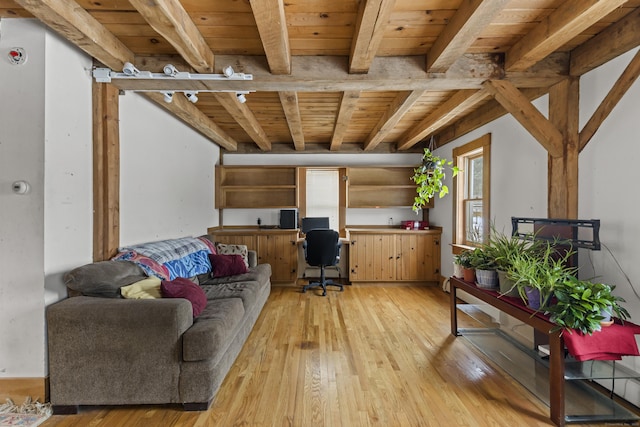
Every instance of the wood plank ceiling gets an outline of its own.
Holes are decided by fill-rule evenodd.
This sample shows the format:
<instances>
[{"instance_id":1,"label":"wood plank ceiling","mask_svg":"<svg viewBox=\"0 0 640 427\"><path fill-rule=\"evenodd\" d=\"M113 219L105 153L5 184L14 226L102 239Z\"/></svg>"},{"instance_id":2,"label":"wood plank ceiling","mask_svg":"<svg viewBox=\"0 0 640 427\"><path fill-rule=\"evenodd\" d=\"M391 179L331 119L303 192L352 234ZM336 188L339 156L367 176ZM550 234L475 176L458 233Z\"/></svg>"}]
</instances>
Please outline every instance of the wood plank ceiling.
<instances>
[{"instance_id":1,"label":"wood plank ceiling","mask_svg":"<svg viewBox=\"0 0 640 427\"><path fill-rule=\"evenodd\" d=\"M286 0L239 0L217 1L185 0L0 0L0 18L35 17L93 56L97 65L120 71L127 60L145 71L159 72L169 62L182 71L219 74L224 66L231 65L236 71L253 74L253 81L224 81L112 80L121 90L200 90L196 105L177 95L169 105L157 91L144 93L229 152L388 152L421 150L432 135L440 146L506 112L496 99L513 97L533 99L549 91L549 87L573 75L580 75L640 44L640 0ZM238 102L233 92L201 92L207 90L250 90L245 105ZM557 144L552 138L547 147L552 153Z\"/></svg>"}]
</instances>

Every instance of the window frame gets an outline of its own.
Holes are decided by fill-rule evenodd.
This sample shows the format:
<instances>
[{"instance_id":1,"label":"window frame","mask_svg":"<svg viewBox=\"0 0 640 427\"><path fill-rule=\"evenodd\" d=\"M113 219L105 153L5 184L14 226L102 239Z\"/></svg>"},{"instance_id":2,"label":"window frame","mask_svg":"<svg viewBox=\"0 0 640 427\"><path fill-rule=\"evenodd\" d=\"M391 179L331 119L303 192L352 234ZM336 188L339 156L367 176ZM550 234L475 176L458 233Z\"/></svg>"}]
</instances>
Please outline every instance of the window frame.
<instances>
[{"instance_id":1,"label":"window frame","mask_svg":"<svg viewBox=\"0 0 640 427\"><path fill-rule=\"evenodd\" d=\"M469 159L481 156L483 160L482 191L482 219L483 223L482 238L482 244L488 240L490 229L489 225L490 213L490 172L491 134L487 134L459 147L453 148L453 165L460 167L460 172L455 178L455 182L453 188L453 227L452 244L454 248L454 253L458 253L465 249L476 247L481 244L471 242L466 239L465 226L466 221L465 208L465 202L472 199L465 198L466 183L470 177L464 169L465 162Z\"/></svg>"}]
</instances>

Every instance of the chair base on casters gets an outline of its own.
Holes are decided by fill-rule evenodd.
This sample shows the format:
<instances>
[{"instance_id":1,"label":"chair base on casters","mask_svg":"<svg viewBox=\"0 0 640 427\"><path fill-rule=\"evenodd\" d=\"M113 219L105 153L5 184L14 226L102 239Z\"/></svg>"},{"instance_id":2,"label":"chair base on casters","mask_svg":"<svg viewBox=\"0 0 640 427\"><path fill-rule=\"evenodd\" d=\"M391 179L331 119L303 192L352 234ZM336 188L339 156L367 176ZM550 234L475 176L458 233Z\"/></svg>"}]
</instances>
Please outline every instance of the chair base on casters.
<instances>
[{"instance_id":1,"label":"chair base on casters","mask_svg":"<svg viewBox=\"0 0 640 427\"><path fill-rule=\"evenodd\" d=\"M327 286L336 286L340 288L340 291L344 291L344 288L342 284L336 283L330 279L326 279L324 265L321 268L321 274L320 281L316 282L311 282L303 286L302 293L305 293L307 289L315 287L320 287L324 290L322 296L326 296Z\"/></svg>"}]
</instances>

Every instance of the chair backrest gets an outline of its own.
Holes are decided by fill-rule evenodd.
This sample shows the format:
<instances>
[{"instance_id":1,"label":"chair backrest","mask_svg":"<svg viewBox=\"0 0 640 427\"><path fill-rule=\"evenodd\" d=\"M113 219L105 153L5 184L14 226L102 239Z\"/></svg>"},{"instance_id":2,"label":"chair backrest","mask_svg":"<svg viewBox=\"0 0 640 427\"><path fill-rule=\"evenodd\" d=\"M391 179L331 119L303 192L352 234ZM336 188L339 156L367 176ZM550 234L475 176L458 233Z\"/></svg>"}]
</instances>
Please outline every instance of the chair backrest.
<instances>
[{"instance_id":1,"label":"chair backrest","mask_svg":"<svg viewBox=\"0 0 640 427\"><path fill-rule=\"evenodd\" d=\"M330 225L330 221L329 217L303 217L301 220L301 231L304 235L313 229L329 229Z\"/></svg>"},{"instance_id":2,"label":"chair backrest","mask_svg":"<svg viewBox=\"0 0 640 427\"><path fill-rule=\"evenodd\" d=\"M330 229L313 229L308 232L305 237L306 242L305 257L307 264L314 266L329 266L336 265L339 258L340 244L338 231Z\"/></svg>"}]
</instances>

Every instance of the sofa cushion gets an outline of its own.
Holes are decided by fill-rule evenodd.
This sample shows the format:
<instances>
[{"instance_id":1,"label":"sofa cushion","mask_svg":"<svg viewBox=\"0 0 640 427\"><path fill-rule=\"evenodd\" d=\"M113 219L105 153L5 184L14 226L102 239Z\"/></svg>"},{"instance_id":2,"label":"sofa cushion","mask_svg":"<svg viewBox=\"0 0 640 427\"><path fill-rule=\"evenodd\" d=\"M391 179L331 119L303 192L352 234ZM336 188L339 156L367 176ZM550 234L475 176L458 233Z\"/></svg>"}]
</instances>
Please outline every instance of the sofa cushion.
<instances>
[{"instance_id":1,"label":"sofa cushion","mask_svg":"<svg viewBox=\"0 0 640 427\"><path fill-rule=\"evenodd\" d=\"M246 273L238 275L216 278L199 276L201 286L210 285L216 285L228 283L241 282L256 281L260 283L269 283L271 275L271 264L259 264L256 266L248 269Z\"/></svg>"},{"instance_id":2,"label":"sofa cushion","mask_svg":"<svg viewBox=\"0 0 640 427\"><path fill-rule=\"evenodd\" d=\"M207 306L189 329L183 335L183 360L188 361L195 361L211 359L216 359L213 363L221 358L235 335L245 313L241 299L233 298L210 301Z\"/></svg>"},{"instance_id":3,"label":"sofa cushion","mask_svg":"<svg viewBox=\"0 0 640 427\"><path fill-rule=\"evenodd\" d=\"M120 288L147 278L144 272L139 266L132 262L128 261L102 261L78 267L65 274L64 278L64 282L69 290L69 296L75 296L79 295L112 298L121 298Z\"/></svg>"},{"instance_id":4,"label":"sofa cushion","mask_svg":"<svg viewBox=\"0 0 640 427\"><path fill-rule=\"evenodd\" d=\"M177 278L172 281L162 281L161 286L161 292L163 297L168 298L184 298L190 301L192 305L193 314L194 318L198 317L207 305L207 300L204 292L199 286L189 279L185 278Z\"/></svg>"},{"instance_id":5,"label":"sofa cushion","mask_svg":"<svg viewBox=\"0 0 640 427\"><path fill-rule=\"evenodd\" d=\"M129 299L149 299L162 298L161 289L161 280L154 276L152 276L129 285L121 287L120 290L122 297Z\"/></svg>"},{"instance_id":6,"label":"sofa cushion","mask_svg":"<svg viewBox=\"0 0 640 427\"><path fill-rule=\"evenodd\" d=\"M266 286L270 284L261 283L254 281L247 281L245 282L241 282L225 283L216 285L202 286L205 292L208 301L233 298L239 298L243 303L245 310L249 310L256 305Z\"/></svg>"},{"instance_id":7,"label":"sofa cushion","mask_svg":"<svg viewBox=\"0 0 640 427\"><path fill-rule=\"evenodd\" d=\"M211 263L211 277L214 278L237 275L247 273L247 268L240 254L228 255L222 255L210 254L209 259Z\"/></svg>"},{"instance_id":8,"label":"sofa cushion","mask_svg":"<svg viewBox=\"0 0 640 427\"><path fill-rule=\"evenodd\" d=\"M217 254L228 255L232 255L236 254L241 255L245 264L247 268L249 267L248 254L248 247L245 245L230 244L216 243L216 250Z\"/></svg>"}]
</instances>

